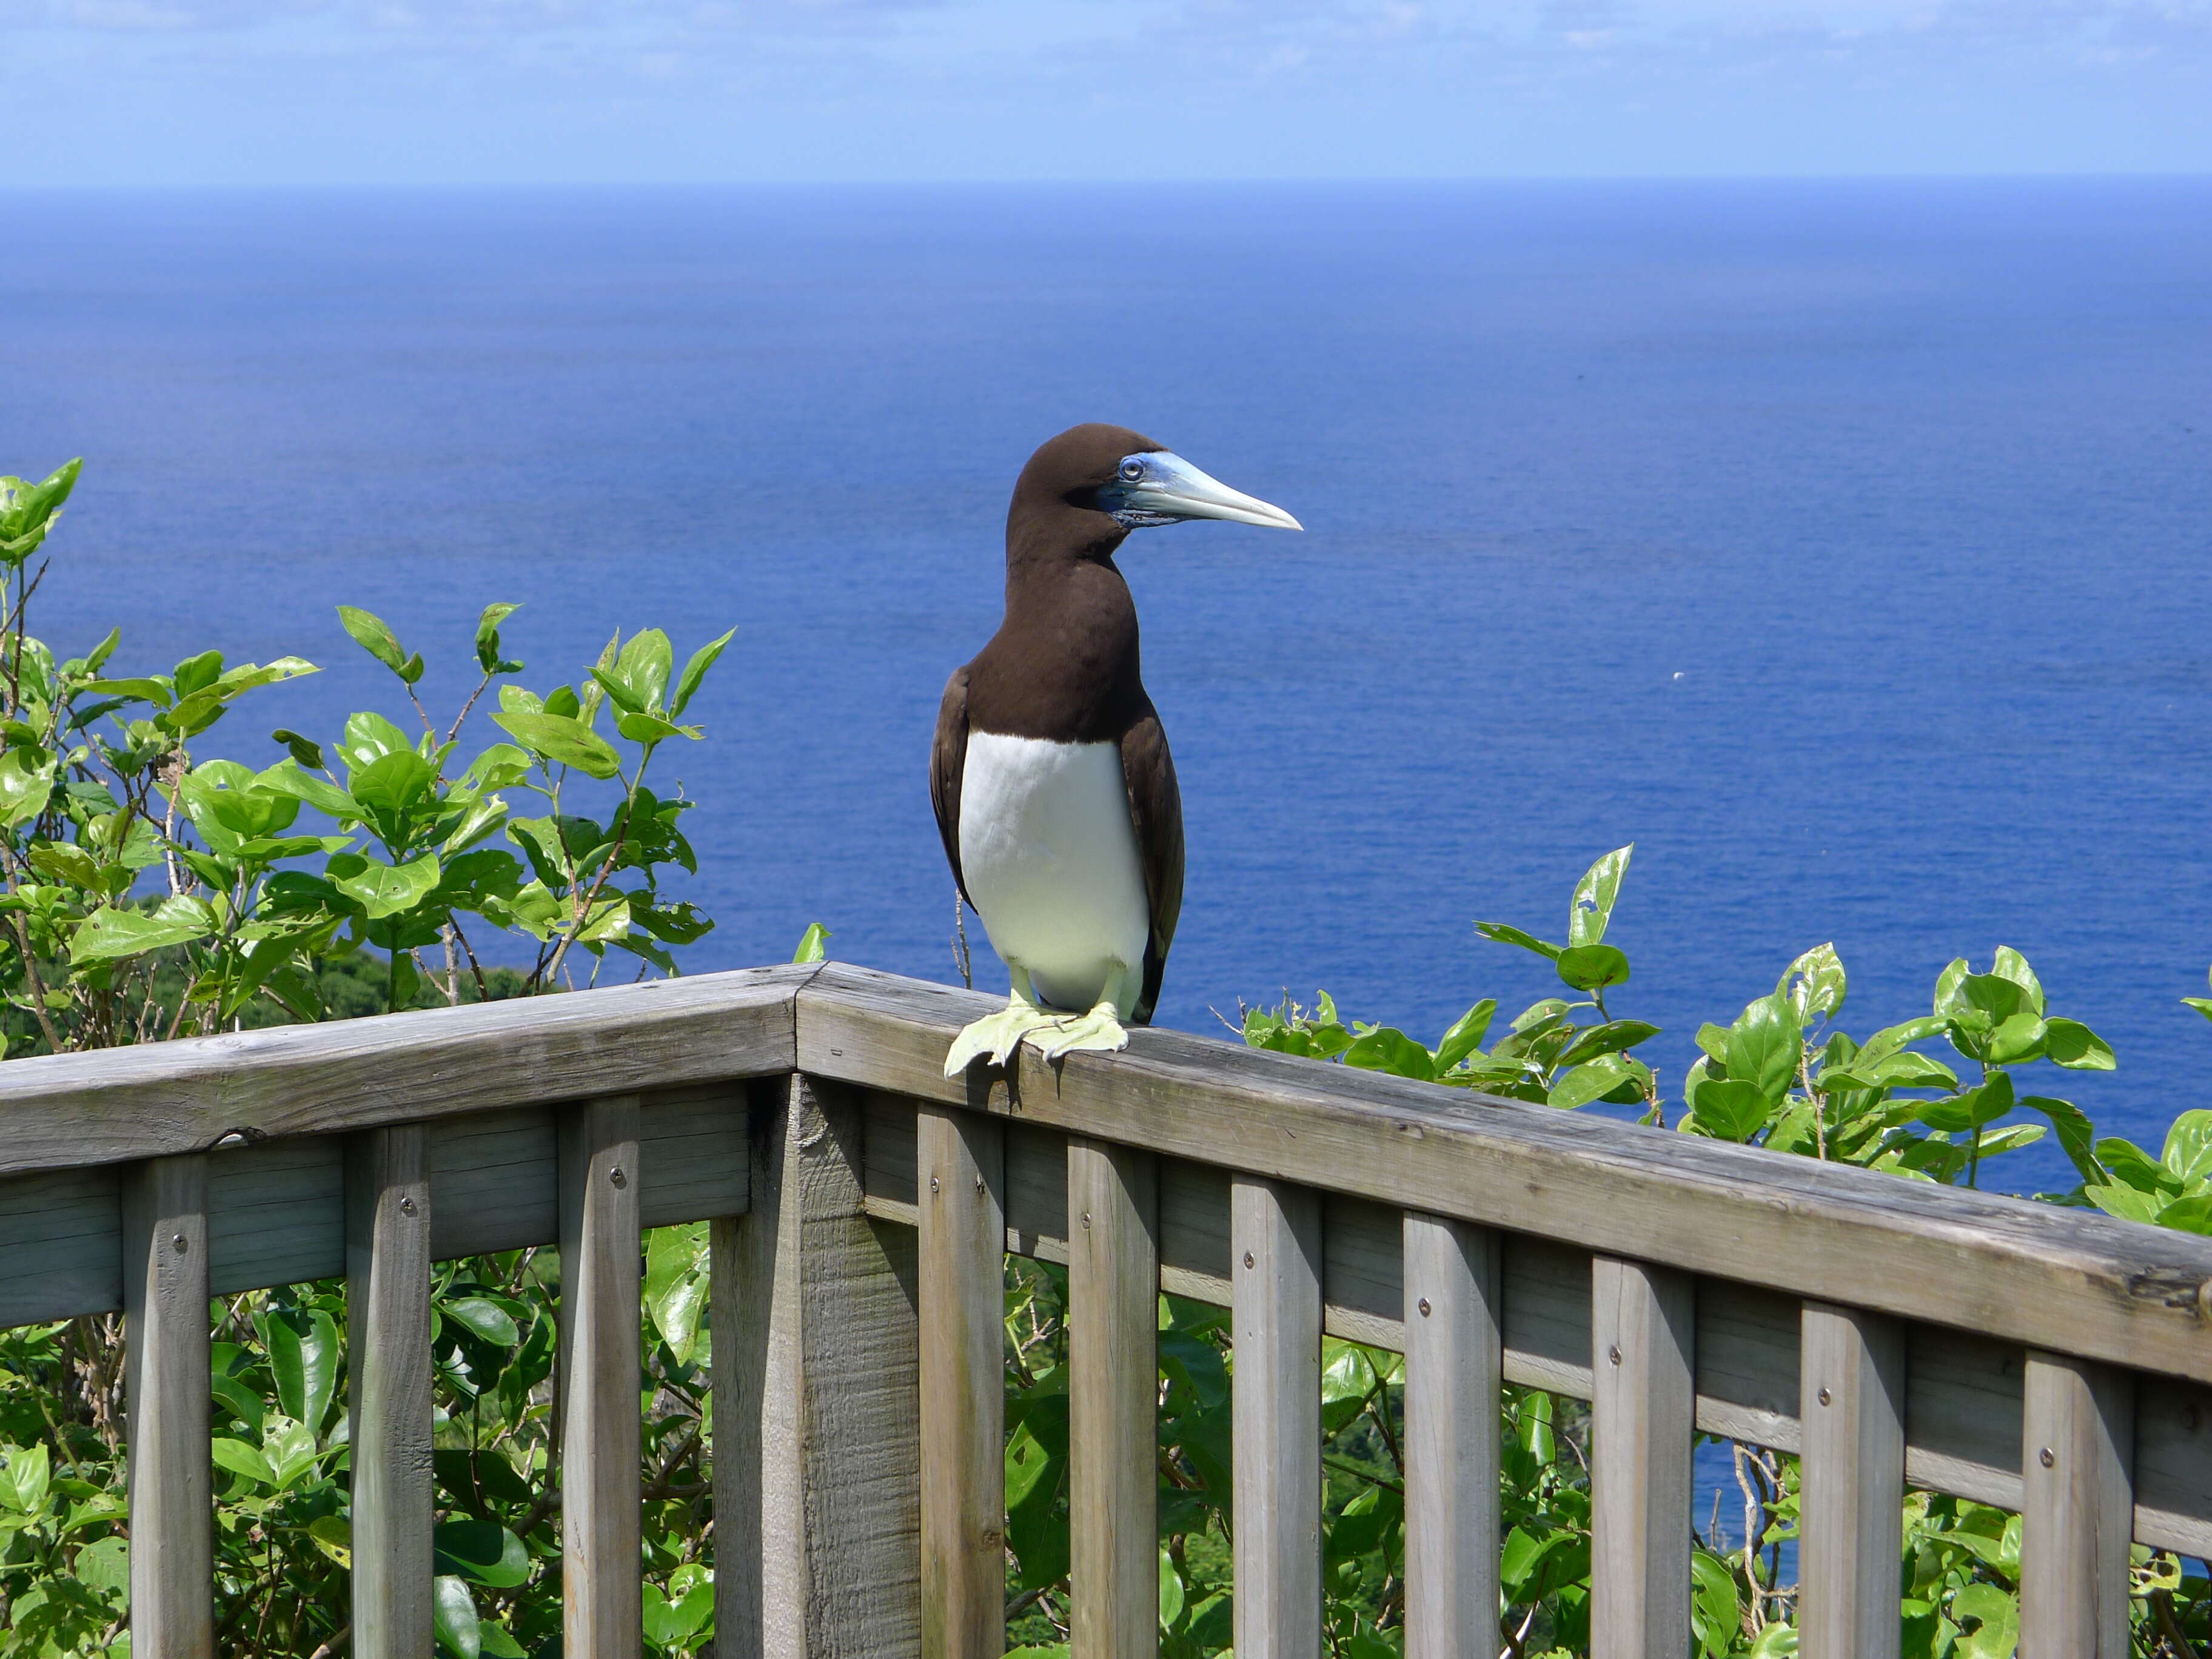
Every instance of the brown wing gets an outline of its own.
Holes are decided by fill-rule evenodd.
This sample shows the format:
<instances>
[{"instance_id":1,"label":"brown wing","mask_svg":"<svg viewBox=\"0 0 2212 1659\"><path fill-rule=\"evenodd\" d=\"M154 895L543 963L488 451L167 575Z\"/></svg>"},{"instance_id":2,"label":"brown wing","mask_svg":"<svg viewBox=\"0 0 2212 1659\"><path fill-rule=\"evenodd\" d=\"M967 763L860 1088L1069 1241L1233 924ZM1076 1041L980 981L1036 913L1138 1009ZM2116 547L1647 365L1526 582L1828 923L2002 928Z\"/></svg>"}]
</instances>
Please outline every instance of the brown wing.
<instances>
[{"instance_id":1,"label":"brown wing","mask_svg":"<svg viewBox=\"0 0 2212 1659\"><path fill-rule=\"evenodd\" d=\"M933 749L930 777L930 793L945 854L963 898L967 899L959 852L959 830L963 778L969 732L967 706L969 669L964 666L955 671L948 681L940 708Z\"/></svg>"},{"instance_id":2,"label":"brown wing","mask_svg":"<svg viewBox=\"0 0 2212 1659\"><path fill-rule=\"evenodd\" d=\"M1157 714L1150 706L1122 737L1121 749L1126 787L1140 854L1150 909L1150 929L1145 959L1142 992L1133 1013L1133 1023L1148 1024L1158 1000L1164 965L1179 915L1185 871L1185 844L1179 790L1167 742Z\"/></svg>"}]
</instances>

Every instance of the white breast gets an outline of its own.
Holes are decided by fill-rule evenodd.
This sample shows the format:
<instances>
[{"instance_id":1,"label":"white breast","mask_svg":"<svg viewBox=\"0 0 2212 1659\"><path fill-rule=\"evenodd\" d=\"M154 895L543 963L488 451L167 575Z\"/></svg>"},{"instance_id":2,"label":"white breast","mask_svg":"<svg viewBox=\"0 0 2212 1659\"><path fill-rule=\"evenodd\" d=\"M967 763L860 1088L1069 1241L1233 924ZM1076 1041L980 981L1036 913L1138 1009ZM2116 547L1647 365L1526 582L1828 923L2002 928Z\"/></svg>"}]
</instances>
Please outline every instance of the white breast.
<instances>
[{"instance_id":1,"label":"white breast","mask_svg":"<svg viewBox=\"0 0 2212 1659\"><path fill-rule=\"evenodd\" d=\"M969 895L1000 956L1030 970L1038 995L1054 1006L1086 1010L1097 1000L1115 966L1139 966L1149 934L1149 909L1118 746L1110 743L1075 744L971 732L966 749L958 830L962 870Z\"/></svg>"}]
</instances>

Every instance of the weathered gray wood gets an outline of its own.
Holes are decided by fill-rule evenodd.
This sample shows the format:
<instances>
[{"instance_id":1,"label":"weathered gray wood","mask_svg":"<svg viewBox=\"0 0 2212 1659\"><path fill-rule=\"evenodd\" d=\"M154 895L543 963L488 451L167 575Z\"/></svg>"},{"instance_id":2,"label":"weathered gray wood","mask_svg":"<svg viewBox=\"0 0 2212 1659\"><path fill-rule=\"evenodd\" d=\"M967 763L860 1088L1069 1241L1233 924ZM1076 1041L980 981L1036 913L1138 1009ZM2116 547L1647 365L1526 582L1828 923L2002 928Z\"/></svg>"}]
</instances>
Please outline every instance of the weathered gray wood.
<instances>
[{"instance_id":1,"label":"weathered gray wood","mask_svg":"<svg viewBox=\"0 0 2212 1659\"><path fill-rule=\"evenodd\" d=\"M1067 1207L1073 1224L1069 1264L1070 1473L1073 1659L1147 1659L1158 1650L1157 1459L1157 1180L1150 1155L1125 1147L1073 1137L1067 1145Z\"/></svg>"},{"instance_id":2,"label":"weathered gray wood","mask_svg":"<svg viewBox=\"0 0 2212 1659\"><path fill-rule=\"evenodd\" d=\"M1686 1654L1690 1644L1692 1461L1694 1425L1694 1281L1685 1274L1601 1255L1593 1264L1592 1338L1596 1357L1590 1455L1593 1549L1591 1603L1591 1659L1655 1659Z\"/></svg>"},{"instance_id":3,"label":"weathered gray wood","mask_svg":"<svg viewBox=\"0 0 2212 1659\"><path fill-rule=\"evenodd\" d=\"M927 1107L917 1122L921 1192L919 1206L920 1371L923 1619L921 1650L927 1659L999 1659L1005 1650L1006 1558L1003 1150L1000 1124L980 1113Z\"/></svg>"},{"instance_id":4,"label":"weathered gray wood","mask_svg":"<svg viewBox=\"0 0 2212 1659\"><path fill-rule=\"evenodd\" d=\"M1883 1316L1809 1303L1802 1311L1802 1475L1799 1557L1801 1652L1805 1659L1893 1659L1900 1652L1899 1572L1905 1468L1905 1344L1902 1328Z\"/></svg>"},{"instance_id":5,"label":"weathered gray wood","mask_svg":"<svg viewBox=\"0 0 2212 1659\"><path fill-rule=\"evenodd\" d=\"M2198 1293L2212 1279L2212 1240L2002 1195L1905 1183L1884 1174L1526 1105L1149 1028L1120 1054L1073 1054L1055 1072L1024 1051L984 1101L988 1109L1175 1157L1534 1234L1572 1238L1597 1250L2200 1381L2212 1381L2212 1346L2203 1340ZM968 1082L941 1077L942 1056L957 1030L991 1006L987 997L832 965L798 992L799 1064L860 1085L961 1104Z\"/></svg>"},{"instance_id":6,"label":"weathered gray wood","mask_svg":"<svg viewBox=\"0 0 2212 1659\"><path fill-rule=\"evenodd\" d=\"M1947 1328L1909 1327L1907 1478L1912 1486L2016 1510L2021 1504L2021 1347ZM1698 1429L1798 1453L1799 1301L1755 1286L1707 1279L1697 1303ZM1502 1231L1504 1380L1585 1401L1590 1398L1589 1251ZM2212 1389L2178 1381L2145 1378L2138 1431L2136 1537L2142 1542L2201 1557L2212 1554ZM1324 1200L1325 1333L1401 1352L1405 1339L1395 1212L1366 1200L1331 1194ZM1224 1306L1230 1303L1227 1170L1180 1160L1160 1160L1161 1291ZM1007 1249L1063 1265L1066 1261L1065 1135L1017 1120L1006 1122ZM905 1227L915 1225L913 1098L874 1091L866 1096L868 1212Z\"/></svg>"},{"instance_id":7,"label":"weathered gray wood","mask_svg":"<svg viewBox=\"0 0 2212 1659\"><path fill-rule=\"evenodd\" d=\"M345 1203L352 1504L352 1653L359 1659L419 1659L434 1648L432 1537L434 1514L430 1301L430 1191L425 1130L418 1124L362 1132L347 1149Z\"/></svg>"},{"instance_id":8,"label":"weathered gray wood","mask_svg":"<svg viewBox=\"0 0 2212 1659\"><path fill-rule=\"evenodd\" d=\"M561 1125L561 1285L556 1392L563 1567L563 1650L604 1659L636 1659L642 1650L641 1368L638 1100L633 1096L598 1099L570 1109Z\"/></svg>"},{"instance_id":9,"label":"weathered gray wood","mask_svg":"<svg viewBox=\"0 0 2212 1659\"><path fill-rule=\"evenodd\" d=\"M688 977L605 989L19 1060L0 1071L0 1173L107 1163L209 1149L234 1131L252 1139L329 1133L544 1102L676 1087L789 1071L794 1061L793 992L818 969L809 964Z\"/></svg>"},{"instance_id":10,"label":"weathered gray wood","mask_svg":"<svg viewBox=\"0 0 2212 1659\"><path fill-rule=\"evenodd\" d=\"M0 1259L7 1262L7 1272L0 1276L0 1328L123 1310L120 1170L106 1168L51 1171L0 1179Z\"/></svg>"},{"instance_id":11,"label":"weathered gray wood","mask_svg":"<svg viewBox=\"0 0 2212 1659\"><path fill-rule=\"evenodd\" d=\"M921 1645L915 1234L870 1218L862 1206L862 1116L855 1099L799 1077L756 1109L752 1208L741 1218L716 1224L711 1310L714 1375L717 1650L726 1659L905 1659Z\"/></svg>"},{"instance_id":12,"label":"weathered gray wood","mask_svg":"<svg viewBox=\"0 0 2212 1659\"><path fill-rule=\"evenodd\" d=\"M150 1161L125 1172L122 1194L126 1326L127 1474L131 1540L130 1556L132 1650L138 1659L213 1659L210 1395L206 1158L196 1155Z\"/></svg>"},{"instance_id":13,"label":"weathered gray wood","mask_svg":"<svg viewBox=\"0 0 2212 1659\"><path fill-rule=\"evenodd\" d=\"M2027 1358L2024 1402L2024 1504L2022 1509L2020 1649L2025 1656L2069 1656L2070 1659L2125 1659L2130 1651L2129 1534L2134 1504L2128 1474L2133 1453L2134 1380L2122 1372L2060 1356L2031 1351Z\"/></svg>"},{"instance_id":14,"label":"weathered gray wood","mask_svg":"<svg viewBox=\"0 0 2212 1659\"><path fill-rule=\"evenodd\" d=\"M1499 1650L1501 1308L1496 1235L1460 1221L1408 1212L1402 1218L1405 1339L1406 1533L1405 1650L1407 1659L1492 1659Z\"/></svg>"},{"instance_id":15,"label":"weathered gray wood","mask_svg":"<svg viewBox=\"0 0 2212 1659\"><path fill-rule=\"evenodd\" d=\"M1234 1648L1240 1653L1274 1659L1319 1659L1322 1646L1321 1578L1321 1451L1322 1223L1319 1195L1310 1189L1237 1177L1231 1190L1233 1470Z\"/></svg>"}]
</instances>

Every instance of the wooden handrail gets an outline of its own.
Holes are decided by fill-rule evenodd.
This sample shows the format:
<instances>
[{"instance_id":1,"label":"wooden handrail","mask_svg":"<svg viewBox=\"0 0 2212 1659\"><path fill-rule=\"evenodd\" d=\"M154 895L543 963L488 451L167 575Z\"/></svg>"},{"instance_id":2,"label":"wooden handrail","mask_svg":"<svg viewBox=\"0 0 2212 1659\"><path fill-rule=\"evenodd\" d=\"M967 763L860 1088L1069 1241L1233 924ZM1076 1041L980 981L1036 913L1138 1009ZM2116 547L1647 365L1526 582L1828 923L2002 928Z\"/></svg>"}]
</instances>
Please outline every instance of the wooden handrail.
<instances>
[{"instance_id":1,"label":"wooden handrail","mask_svg":"<svg viewBox=\"0 0 2212 1659\"><path fill-rule=\"evenodd\" d=\"M635 1650L635 1268L643 1227L711 1218L716 1401L717 1617L728 1641L990 1659L1004 1497L994 1364L998 1247L1070 1263L1077 1632L1099 1659L1149 1652L1153 1604L1152 1295L1163 1289L1229 1306L1249 1362L1237 1371L1238 1497L1261 1521L1237 1533L1239 1649L1289 1656L1318 1650L1315 1351L1323 1330L1407 1352L1409 1470L1408 1653L1472 1659L1465 1627L1494 1593L1497 1377L1595 1402L1597 1534L1592 1607L1601 1644L1678 1650L1686 1635L1685 1493L1690 1426L1805 1455L1804 1650L1880 1654L1893 1635L1895 1516L1904 1481L2021 1510L2035 1588L2023 1601L2023 1642L2089 1653L2124 1638L2126 1540L2206 1555L2212 1540L2212 1240L1148 1030L1123 1053L941 1076L945 1045L991 999L837 964L774 968L586 994L15 1062L0 1068L0 1325L125 1308L131 1317L134 1591L142 1659L205 1651L207 1375L196 1310L210 1293L344 1273L355 1281L356 1545L381 1555L357 1582L356 1650L372 1658L422 1644L428 1261L559 1240L575 1274L560 1339L571 1645L609 1656Z\"/></svg>"}]
</instances>

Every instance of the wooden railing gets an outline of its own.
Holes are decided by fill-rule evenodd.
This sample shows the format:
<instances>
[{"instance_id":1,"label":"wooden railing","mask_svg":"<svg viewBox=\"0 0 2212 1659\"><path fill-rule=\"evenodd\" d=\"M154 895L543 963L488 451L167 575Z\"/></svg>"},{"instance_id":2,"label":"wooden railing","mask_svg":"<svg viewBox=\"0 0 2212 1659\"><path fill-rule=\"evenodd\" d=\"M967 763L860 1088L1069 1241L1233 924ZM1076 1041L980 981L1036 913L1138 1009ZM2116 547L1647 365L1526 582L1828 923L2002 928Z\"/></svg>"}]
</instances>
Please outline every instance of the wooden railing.
<instances>
[{"instance_id":1,"label":"wooden railing","mask_svg":"<svg viewBox=\"0 0 2212 1659\"><path fill-rule=\"evenodd\" d=\"M1803 1455L1800 1620L1807 1659L1897 1652L1901 1497L1908 1482L2022 1513L2021 1652L2036 1659L2126 1653L2128 1542L2212 1554L2212 1241L1147 1030L1124 1054L942 1079L942 1054L984 997L835 965L768 970L0 1066L0 1326L121 1309L127 1316L133 1652L140 1659L212 1654L209 1297L340 1273L350 1279L355 1653L374 1659L431 1652L430 1262L556 1240L562 1254L557 1389L567 1654L617 1659L640 1652L639 1261L641 1228L711 1218L717 1649L722 1655L995 1656L1003 1647L1003 1253L1068 1265L1077 1659L1134 1659L1156 1647L1154 1293L1162 1289L1232 1309L1237 1652L1245 1659L1318 1659L1321 1637L1319 1346L1324 1331L1406 1353L1408 1659L1489 1659L1496 1651L1499 1380L1592 1401L1593 1651L1674 1657L1688 1650L1692 1437L1700 1429Z\"/></svg>"}]
</instances>

